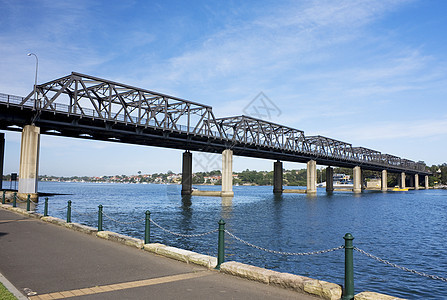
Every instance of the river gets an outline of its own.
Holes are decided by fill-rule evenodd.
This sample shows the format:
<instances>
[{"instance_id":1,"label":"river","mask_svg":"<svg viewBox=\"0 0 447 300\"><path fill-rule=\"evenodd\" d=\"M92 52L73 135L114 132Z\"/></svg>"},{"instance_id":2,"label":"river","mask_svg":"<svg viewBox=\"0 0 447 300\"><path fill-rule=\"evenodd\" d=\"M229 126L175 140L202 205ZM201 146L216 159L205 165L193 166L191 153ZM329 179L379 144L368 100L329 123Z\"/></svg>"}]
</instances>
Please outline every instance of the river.
<instances>
[{"instance_id":1,"label":"river","mask_svg":"<svg viewBox=\"0 0 447 300\"><path fill-rule=\"evenodd\" d=\"M72 200L72 221L96 227L98 204L104 205L104 229L143 239L144 235L144 212L150 210L152 219L161 226L173 232L190 235L207 232L217 228L219 219L223 219L229 232L248 242L267 249L285 252L306 252L329 249L344 245L343 236L349 232L355 237L353 246L403 267L446 278L447 254L447 190L425 190L387 193L368 191L358 195L348 192L336 192L328 196L324 189L319 189L316 197L310 197L304 194L285 194L275 197L270 186L234 186L235 197L228 199L195 196L181 199L179 185L92 183L73 183L39 182L40 192L68 194L49 197L49 215L65 219L67 201ZM354 251L355 293L368 290L410 299L447 299L447 282L428 278L395 268ZM309 256L290 256L270 253L250 247L226 235L226 261L233 260L273 270L301 275L336 283L343 284L344 272L344 250ZM199 237L186 238L173 235L151 225L151 242L157 242L217 257L217 233ZM219 190L221 186L199 186L199 189ZM43 214L43 198L35 209Z\"/></svg>"}]
</instances>

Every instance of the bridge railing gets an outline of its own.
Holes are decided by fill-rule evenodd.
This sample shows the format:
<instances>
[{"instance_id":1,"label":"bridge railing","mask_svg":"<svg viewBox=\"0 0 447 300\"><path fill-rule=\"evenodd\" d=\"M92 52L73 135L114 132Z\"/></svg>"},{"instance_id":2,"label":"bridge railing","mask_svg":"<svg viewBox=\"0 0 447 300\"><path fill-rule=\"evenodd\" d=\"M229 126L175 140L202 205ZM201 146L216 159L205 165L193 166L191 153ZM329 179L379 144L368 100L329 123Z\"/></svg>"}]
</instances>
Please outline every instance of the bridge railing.
<instances>
[{"instance_id":1,"label":"bridge railing","mask_svg":"<svg viewBox=\"0 0 447 300\"><path fill-rule=\"evenodd\" d=\"M119 111L108 112L108 119L103 115L107 112L79 105L80 101L70 105L54 101L54 96L50 100L42 85L37 88L40 98L34 103L32 92L26 98L0 93L0 102L10 105L29 108L36 110L72 115L84 118L99 119L119 123L153 128L157 130L167 130L184 134L199 135L210 138L216 138L234 144L265 147L281 151L290 151L298 154L324 158L331 158L356 163L365 163L378 166L398 168L403 170L425 172L425 162L416 162L362 147L353 147L348 143L321 136L305 136L303 131L245 116L241 116L215 119L210 107L193 107L191 103L184 102L188 105L179 110L178 106L182 105L181 101L175 98L178 104L171 104L173 112L178 115L174 118L170 116L169 109L161 107L156 108L164 110L165 116L163 120L157 118L157 114L149 111L137 113L135 108L129 109L126 114ZM191 126L181 124L180 119L183 114L195 114L198 119ZM57 80L50 84L52 90ZM187 107L192 109L191 113L186 112ZM70 78L66 77L64 83Z\"/></svg>"},{"instance_id":2,"label":"bridge railing","mask_svg":"<svg viewBox=\"0 0 447 300\"><path fill-rule=\"evenodd\" d=\"M22 102L24 98L19 96L11 95L0 93L0 102L6 103L8 105L14 105L19 106ZM33 107L34 105L34 101L27 101L24 105L24 106L29 107Z\"/></svg>"}]
</instances>

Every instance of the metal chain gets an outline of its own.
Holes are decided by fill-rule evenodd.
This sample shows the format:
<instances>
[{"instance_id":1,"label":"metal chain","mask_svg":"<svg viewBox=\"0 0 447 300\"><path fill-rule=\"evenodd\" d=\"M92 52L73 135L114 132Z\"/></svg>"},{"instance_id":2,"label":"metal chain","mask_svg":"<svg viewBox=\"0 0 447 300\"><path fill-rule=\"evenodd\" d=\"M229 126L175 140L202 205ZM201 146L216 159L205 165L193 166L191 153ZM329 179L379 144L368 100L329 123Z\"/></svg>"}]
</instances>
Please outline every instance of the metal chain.
<instances>
[{"instance_id":1,"label":"metal chain","mask_svg":"<svg viewBox=\"0 0 447 300\"><path fill-rule=\"evenodd\" d=\"M67 209L68 206L66 206L62 208L54 209L52 207L52 210L58 211L62 211Z\"/></svg>"},{"instance_id":2,"label":"metal chain","mask_svg":"<svg viewBox=\"0 0 447 300\"><path fill-rule=\"evenodd\" d=\"M145 220L145 218L139 219L135 221L131 222L123 222L115 219L107 215L106 213L102 212L103 215L107 218L117 223L128 225L139 223L140 223Z\"/></svg>"},{"instance_id":3,"label":"metal chain","mask_svg":"<svg viewBox=\"0 0 447 300\"><path fill-rule=\"evenodd\" d=\"M16 200L16 202L23 203L27 203L27 200L21 200L21 199L17 197ZM38 203L36 200L36 202L30 199L30 203L37 204Z\"/></svg>"},{"instance_id":4,"label":"metal chain","mask_svg":"<svg viewBox=\"0 0 447 300\"><path fill-rule=\"evenodd\" d=\"M380 258L364 251L356 247L353 249L373 259L383 263L401 270L415 274L425 277L446 282L447 282L447 278L440 277L435 275L431 275L421 272L411 269L397 265L386 260Z\"/></svg>"},{"instance_id":5,"label":"metal chain","mask_svg":"<svg viewBox=\"0 0 447 300\"><path fill-rule=\"evenodd\" d=\"M72 207L72 211L79 215L84 216L92 216L97 214L97 212L87 213L82 213L78 211Z\"/></svg>"},{"instance_id":6,"label":"metal chain","mask_svg":"<svg viewBox=\"0 0 447 300\"><path fill-rule=\"evenodd\" d=\"M218 229L213 230L205 233L197 234L189 234L191 235L176 233L171 231L165 228L164 228L154 221L155 220L150 219L150 223L151 222L157 227L164 231L169 233L173 235L184 237L199 237L211 234L218 231Z\"/></svg>"},{"instance_id":7,"label":"metal chain","mask_svg":"<svg viewBox=\"0 0 447 300\"><path fill-rule=\"evenodd\" d=\"M321 254L336 251L344 248L344 246L340 246L335 248L324 250L309 252L296 253L290 252L283 252L274 250L270 250L250 243L241 239L230 232L226 230L225 231L226 233L235 239L251 247L267 252L276 254L294 256L303 256Z\"/></svg>"}]
</instances>

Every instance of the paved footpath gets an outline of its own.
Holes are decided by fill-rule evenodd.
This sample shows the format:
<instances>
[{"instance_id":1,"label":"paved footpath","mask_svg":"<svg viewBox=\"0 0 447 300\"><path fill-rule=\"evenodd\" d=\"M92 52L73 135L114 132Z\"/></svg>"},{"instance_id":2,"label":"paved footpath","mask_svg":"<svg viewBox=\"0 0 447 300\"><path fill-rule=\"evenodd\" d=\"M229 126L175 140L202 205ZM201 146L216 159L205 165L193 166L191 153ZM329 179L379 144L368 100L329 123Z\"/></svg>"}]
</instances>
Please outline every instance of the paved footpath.
<instances>
[{"instance_id":1,"label":"paved footpath","mask_svg":"<svg viewBox=\"0 0 447 300\"><path fill-rule=\"evenodd\" d=\"M84 299L284 299L300 299L309 300L318 298L239 278L208 270L199 266L191 265L133 248L30 218L8 211L0 208L0 273L25 295L29 293L29 299L61 299L65 298Z\"/></svg>"}]
</instances>

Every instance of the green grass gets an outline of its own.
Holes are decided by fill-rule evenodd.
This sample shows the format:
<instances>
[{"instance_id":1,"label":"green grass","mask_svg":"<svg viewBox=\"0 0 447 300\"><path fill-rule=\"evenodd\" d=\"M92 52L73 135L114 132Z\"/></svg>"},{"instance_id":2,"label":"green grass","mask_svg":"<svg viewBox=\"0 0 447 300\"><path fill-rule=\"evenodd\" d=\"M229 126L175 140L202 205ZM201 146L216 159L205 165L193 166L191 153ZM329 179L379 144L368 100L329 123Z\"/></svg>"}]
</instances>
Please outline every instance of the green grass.
<instances>
[{"instance_id":1,"label":"green grass","mask_svg":"<svg viewBox=\"0 0 447 300\"><path fill-rule=\"evenodd\" d=\"M0 283L0 299L3 300L17 300L17 298L4 287L4 285Z\"/></svg>"}]
</instances>

